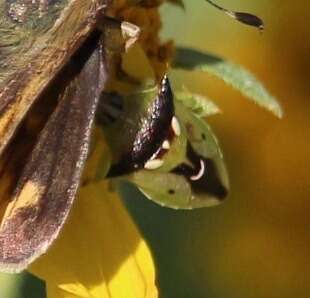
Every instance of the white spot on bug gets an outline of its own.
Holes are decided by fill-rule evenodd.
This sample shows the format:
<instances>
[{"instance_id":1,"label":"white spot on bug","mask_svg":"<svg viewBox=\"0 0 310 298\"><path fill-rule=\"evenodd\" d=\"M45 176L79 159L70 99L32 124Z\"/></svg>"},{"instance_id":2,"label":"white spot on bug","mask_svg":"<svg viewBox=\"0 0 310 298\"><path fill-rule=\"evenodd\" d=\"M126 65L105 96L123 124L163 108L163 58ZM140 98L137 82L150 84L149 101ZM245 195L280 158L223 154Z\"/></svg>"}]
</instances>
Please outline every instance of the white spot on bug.
<instances>
[{"instance_id":1,"label":"white spot on bug","mask_svg":"<svg viewBox=\"0 0 310 298\"><path fill-rule=\"evenodd\" d=\"M167 83L168 79L167 75L164 75L164 76L161 82L161 87L162 85L161 89L161 93L162 93L166 92L167 88Z\"/></svg>"},{"instance_id":2,"label":"white spot on bug","mask_svg":"<svg viewBox=\"0 0 310 298\"><path fill-rule=\"evenodd\" d=\"M160 168L164 163L164 161L160 159L152 159L154 160L150 160L145 163L144 168L150 170L154 170Z\"/></svg>"},{"instance_id":3,"label":"white spot on bug","mask_svg":"<svg viewBox=\"0 0 310 298\"><path fill-rule=\"evenodd\" d=\"M200 179L201 179L205 172L205 165L204 161L200 159L200 169L198 173L197 174L197 175L192 176L191 175L190 180L195 181L199 180Z\"/></svg>"},{"instance_id":4,"label":"white spot on bug","mask_svg":"<svg viewBox=\"0 0 310 298\"><path fill-rule=\"evenodd\" d=\"M169 150L170 148L170 142L167 140L165 140L162 144L162 148L166 150Z\"/></svg>"},{"instance_id":5,"label":"white spot on bug","mask_svg":"<svg viewBox=\"0 0 310 298\"><path fill-rule=\"evenodd\" d=\"M171 122L171 124L172 128L176 136L180 136L181 134L181 129L180 124L178 120L174 115Z\"/></svg>"}]
</instances>

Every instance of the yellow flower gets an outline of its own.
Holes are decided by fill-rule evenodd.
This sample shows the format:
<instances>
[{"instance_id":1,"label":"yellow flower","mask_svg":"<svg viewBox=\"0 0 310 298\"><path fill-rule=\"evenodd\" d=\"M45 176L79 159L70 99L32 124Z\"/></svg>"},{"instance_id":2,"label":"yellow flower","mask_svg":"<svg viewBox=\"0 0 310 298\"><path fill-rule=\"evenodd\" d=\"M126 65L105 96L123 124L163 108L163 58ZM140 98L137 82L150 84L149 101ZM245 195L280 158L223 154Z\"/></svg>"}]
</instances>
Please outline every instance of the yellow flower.
<instances>
[{"instance_id":1,"label":"yellow flower","mask_svg":"<svg viewBox=\"0 0 310 298\"><path fill-rule=\"evenodd\" d=\"M157 290L155 284L155 273L154 266L149 249L122 204L116 193L110 190L107 182L99 182L90 184L81 188L68 220L59 237L45 255L38 260L31 266L30 271L46 281L47 292L48 298L95 297L106 298L110 297L125 298L150 298L157 297Z\"/></svg>"}]
</instances>

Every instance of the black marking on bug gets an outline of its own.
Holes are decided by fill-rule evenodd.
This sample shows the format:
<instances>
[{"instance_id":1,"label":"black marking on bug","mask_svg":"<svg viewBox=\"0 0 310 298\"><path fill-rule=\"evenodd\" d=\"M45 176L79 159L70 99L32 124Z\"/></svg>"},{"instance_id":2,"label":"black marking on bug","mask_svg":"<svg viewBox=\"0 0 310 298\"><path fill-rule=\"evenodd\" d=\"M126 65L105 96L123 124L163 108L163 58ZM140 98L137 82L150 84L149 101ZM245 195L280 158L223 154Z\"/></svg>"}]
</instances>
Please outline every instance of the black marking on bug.
<instances>
[{"instance_id":1,"label":"black marking on bug","mask_svg":"<svg viewBox=\"0 0 310 298\"><path fill-rule=\"evenodd\" d=\"M187 148L187 157L193 166L183 163L171 171L173 173L185 177L188 182L191 186L194 193L201 194L206 193L214 196L220 199L222 199L228 194L228 190L226 188L221 182L216 166L213 160L209 158L205 158L197 153L196 153L190 143L188 143ZM204 171L199 175L198 179L193 179L201 170L201 163L203 163Z\"/></svg>"},{"instance_id":2,"label":"black marking on bug","mask_svg":"<svg viewBox=\"0 0 310 298\"><path fill-rule=\"evenodd\" d=\"M173 189L169 189L168 192L169 195L174 195L175 194L175 190Z\"/></svg>"},{"instance_id":3,"label":"black marking on bug","mask_svg":"<svg viewBox=\"0 0 310 298\"><path fill-rule=\"evenodd\" d=\"M144 167L145 164L148 160L157 158L162 156L168 150L162 149L163 141L171 139L171 123L174 113L173 95L168 78L165 76L162 80L159 89L159 93L153 102L149 106L147 109L147 115L141 119L137 125L138 127L131 145L129 152L125 152L117 163L113 164L108 174L108 177L113 177L127 174ZM127 133L125 131L121 133Z\"/></svg>"}]
</instances>

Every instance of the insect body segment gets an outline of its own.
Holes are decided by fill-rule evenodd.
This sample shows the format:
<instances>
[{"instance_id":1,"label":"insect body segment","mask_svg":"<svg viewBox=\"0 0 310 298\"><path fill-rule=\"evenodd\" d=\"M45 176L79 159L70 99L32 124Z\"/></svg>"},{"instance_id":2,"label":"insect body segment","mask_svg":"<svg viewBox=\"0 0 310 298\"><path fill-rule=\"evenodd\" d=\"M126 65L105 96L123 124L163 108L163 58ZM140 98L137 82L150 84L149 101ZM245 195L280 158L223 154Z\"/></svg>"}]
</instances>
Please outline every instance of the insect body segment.
<instances>
[{"instance_id":1,"label":"insect body segment","mask_svg":"<svg viewBox=\"0 0 310 298\"><path fill-rule=\"evenodd\" d=\"M107 102L113 102L108 95L103 96L102 102L99 104L98 119L99 123L103 124L105 134L112 149L112 151L119 152L118 156L115 156L115 161L110 170L108 176L113 177L126 174L144 167L150 169L160 167L162 164L159 157L167 151L161 146L166 140L166 146L172 136L170 129L174 113L173 94L167 77L163 77L160 88L150 89L150 99L144 99L144 94L139 92L122 98L123 105L119 115L119 119L114 122L109 123L100 121L103 117L113 119L111 112L113 106ZM118 131L123 134L121 139L114 136ZM114 94L114 102L119 95Z\"/></svg>"},{"instance_id":2,"label":"insect body segment","mask_svg":"<svg viewBox=\"0 0 310 298\"><path fill-rule=\"evenodd\" d=\"M112 152L122 152L123 142L126 142L127 148L119 157L115 156L115 160L108 174L108 178L117 178L116 181L128 181L134 184L150 199L160 204L173 208L188 209L213 205L218 203L227 195L228 189L227 175L221 153L218 149L217 142L209 128L202 119L197 118L182 103L175 100L168 78L164 76L158 88L150 89L147 96L143 92L127 97L122 97L123 111L118 120L110 116L113 121L109 124L105 123L102 127ZM129 109L138 104L140 105L139 113L132 114ZM112 108L107 107L101 110L102 114L111 113ZM122 143L119 139L119 131L123 132Z\"/></svg>"}]
</instances>

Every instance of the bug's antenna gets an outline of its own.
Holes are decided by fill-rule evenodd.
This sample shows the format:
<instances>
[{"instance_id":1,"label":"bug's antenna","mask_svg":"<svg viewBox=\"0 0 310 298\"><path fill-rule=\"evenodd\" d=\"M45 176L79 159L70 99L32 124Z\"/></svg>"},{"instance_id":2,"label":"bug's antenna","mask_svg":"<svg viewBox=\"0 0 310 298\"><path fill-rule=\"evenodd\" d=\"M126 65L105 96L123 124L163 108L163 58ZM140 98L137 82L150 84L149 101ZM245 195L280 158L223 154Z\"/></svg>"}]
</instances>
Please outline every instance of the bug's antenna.
<instances>
[{"instance_id":1,"label":"bug's antenna","mask_svg":"<svg viewBox=\"0 0 310 298\"><path fill-rule=\"evenodd\" d=\"M257 28L261 31L264 29L264 25L262 20L258 17L252 14L243 12L238 12L232 11L220 6L212 1L210 0L204 0L214 7L222 11L223 12L227 15L240 22L250 26L253 26Z\"/></svg>"}]
</instances>

